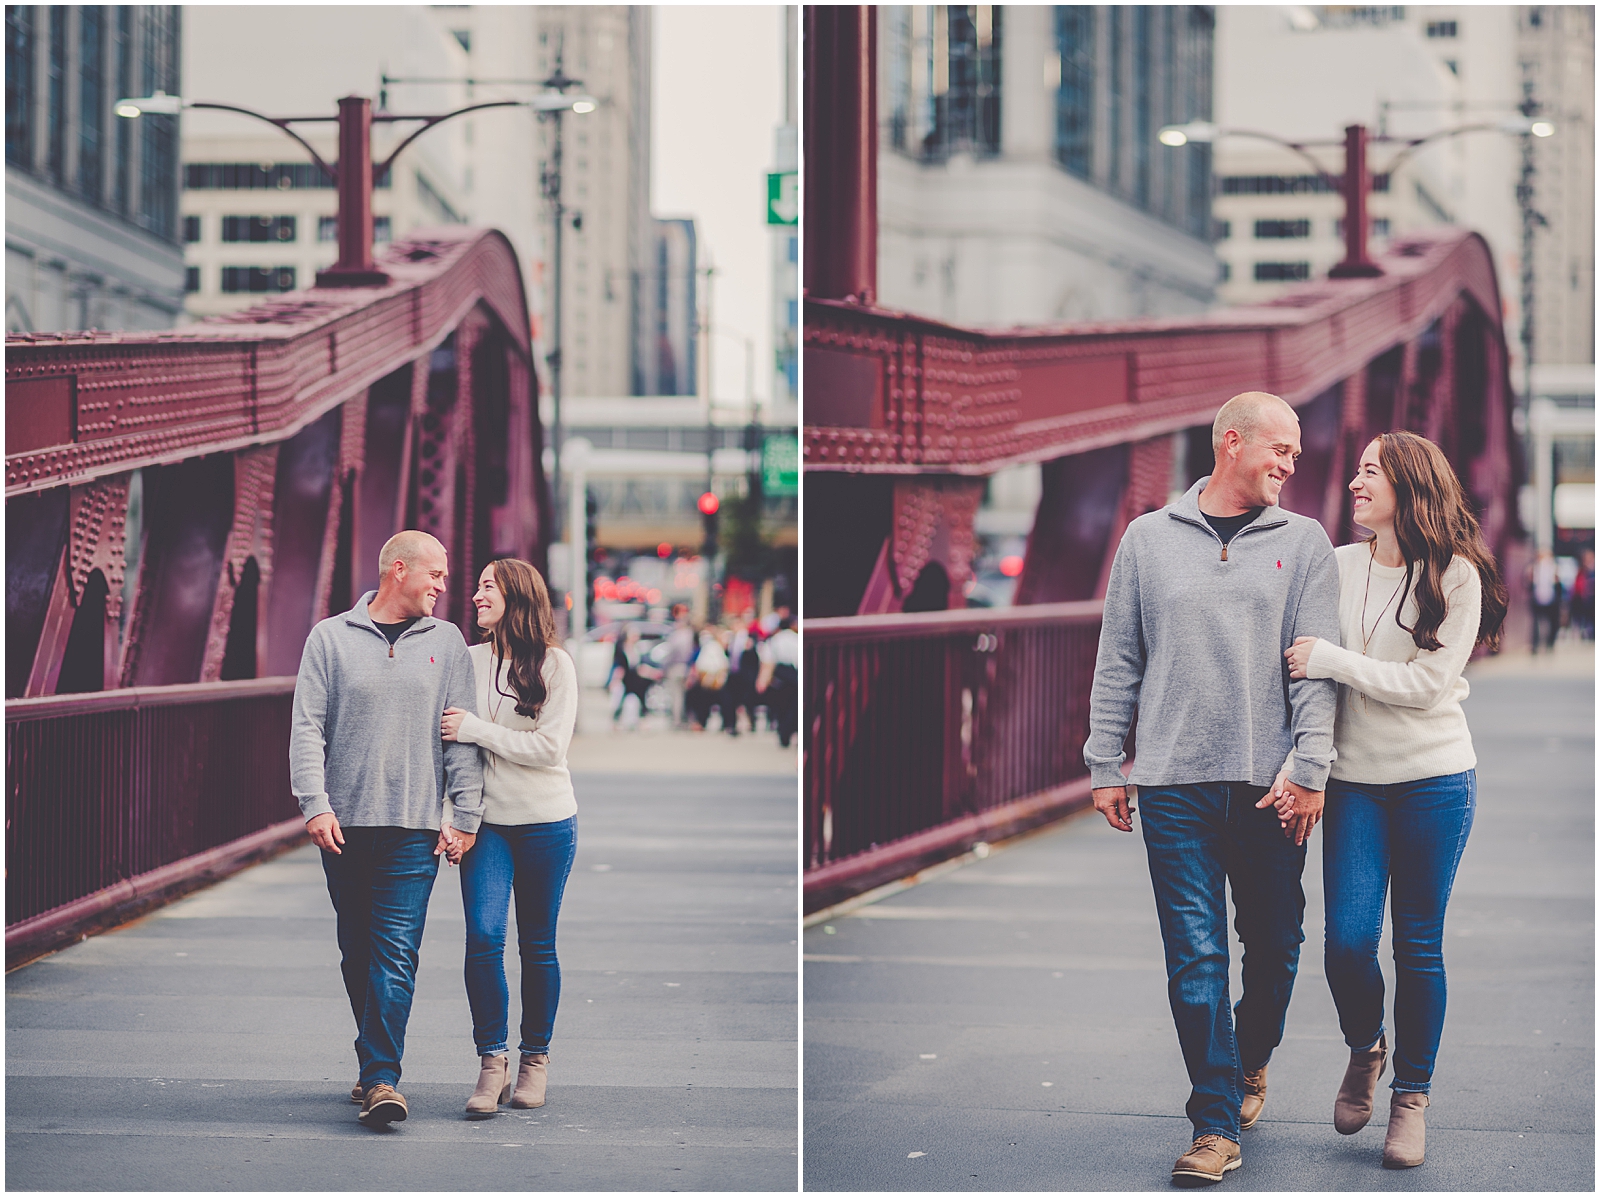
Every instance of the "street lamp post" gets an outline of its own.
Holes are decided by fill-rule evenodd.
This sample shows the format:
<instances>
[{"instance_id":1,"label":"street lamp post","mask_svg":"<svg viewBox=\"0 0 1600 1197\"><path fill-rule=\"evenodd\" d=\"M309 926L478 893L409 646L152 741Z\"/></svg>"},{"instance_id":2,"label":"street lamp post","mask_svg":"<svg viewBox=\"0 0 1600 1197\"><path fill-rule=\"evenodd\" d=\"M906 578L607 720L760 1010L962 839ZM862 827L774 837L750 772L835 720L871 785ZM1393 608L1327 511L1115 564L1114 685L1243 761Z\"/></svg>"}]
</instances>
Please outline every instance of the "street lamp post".
<instances>
[{"instance_id":1,"label":"street lamp post","mask_svg":"<svg viewBox=\"0 0 1600 1197\"><path fill-rule=\"evenodd\" d=\"M1384 270L1369 258L1367 250L1368 225L1367 204L1372 180L1367 161L1367 146L1372 143L1402 143L1404 147L1381 173L1392 174L1403 160L1426 144L1474 131L1488 131L1546 137L1555 133L1553 124L1524 116L1495 123L1478 123L1453 127L1418 138L1401 138L1382 133L1372 137L1362 124L1347 126L1343 141L1291 141L1260 131L1220 127L1210 122L1196 121L1161 128L1157 140L1170 147L1180 147L1190 142L1209 143L1225 136L1239 136L1265 140L1295 152L1310 163L1329 188L1339 192L1345 200L1344 236L1345 259L1330 269L1329 278L1376 277ZM1309 153L1309 148L1342 146L1346 155L1342 178L1337 180ZM1527 220L1525 208L1525 241Z\"/></svg>"}]
</instances>

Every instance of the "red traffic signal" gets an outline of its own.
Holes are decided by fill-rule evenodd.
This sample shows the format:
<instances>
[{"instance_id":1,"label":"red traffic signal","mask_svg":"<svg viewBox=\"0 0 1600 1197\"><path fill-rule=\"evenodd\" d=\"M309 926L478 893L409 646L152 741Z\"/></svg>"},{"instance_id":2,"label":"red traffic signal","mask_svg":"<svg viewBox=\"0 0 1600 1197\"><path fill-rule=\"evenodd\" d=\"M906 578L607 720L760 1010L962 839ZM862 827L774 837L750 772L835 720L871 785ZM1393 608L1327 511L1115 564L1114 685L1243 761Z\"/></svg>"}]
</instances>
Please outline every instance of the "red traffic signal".
<instances>
[{"instance_id":1,"label":"red traffic signal","mask_svg":"<svg viewBox=\"0 0 1600 1197\"><path fill-rule=\"evenodd\" d=\"M716 514L720 506L719 497L712 491L707 491L700 496L697 502L697 506L700 512L705 515L711 515Z\"/></svg>"}]
</instances>

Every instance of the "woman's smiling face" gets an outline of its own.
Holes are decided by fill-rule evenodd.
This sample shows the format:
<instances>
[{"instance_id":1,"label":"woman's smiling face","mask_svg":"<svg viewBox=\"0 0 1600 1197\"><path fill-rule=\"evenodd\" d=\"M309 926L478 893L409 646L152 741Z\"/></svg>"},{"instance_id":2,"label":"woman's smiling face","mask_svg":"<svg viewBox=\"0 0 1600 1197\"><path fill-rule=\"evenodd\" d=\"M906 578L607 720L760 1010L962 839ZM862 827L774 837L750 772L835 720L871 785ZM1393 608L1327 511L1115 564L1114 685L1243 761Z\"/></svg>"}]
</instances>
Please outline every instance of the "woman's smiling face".
<instances>
[{"instance_id":1,"label":"woman's smiling face","mask_svg":"<svg viewBox=\"0 0 1600 1197\"><path fill-rule=\"evenodd\" d=\"M480 576L478 588L472 600L477 611L477 625L485 631L492 630L502 617L505 610L505 601L496 579L494 565L490 564L484 568Z\"/></svg>"},{"instance_id":2,"label":"woman's smiling face","mask_svg":"<svg viewBox=\"0 0 1600 1197\"><path fill-rule=\"evenodd\" d=\"M1391 526L1395 517L1397 502L1394 488L1381 466L1379 451L1380 442L1375 438L1365 449L1354 477L1349 485L1353 498L1353 519L1357 525L1372 531Z\"/></svg>"}]
</instances>

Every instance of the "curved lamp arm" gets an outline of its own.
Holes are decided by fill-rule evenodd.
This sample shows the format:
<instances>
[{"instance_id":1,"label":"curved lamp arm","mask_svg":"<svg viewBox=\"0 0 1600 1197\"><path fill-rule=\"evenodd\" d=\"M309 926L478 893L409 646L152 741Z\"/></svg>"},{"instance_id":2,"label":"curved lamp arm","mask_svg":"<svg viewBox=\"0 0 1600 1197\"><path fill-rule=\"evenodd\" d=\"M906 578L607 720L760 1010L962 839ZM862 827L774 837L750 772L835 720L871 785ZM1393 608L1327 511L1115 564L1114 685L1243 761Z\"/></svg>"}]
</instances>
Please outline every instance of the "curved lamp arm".
<instances>
[{"instance_id":1,"label":"curved lamp arm","mask_svg":"<svg viewBox=\"0 0 1600 1197\"><path fill-rule=\"evenodd\" d=\"M1186 144L1191 141L1208 143L1225 136L1248 137L1267 141L1280 147L1288 149L1301 156L1332 191L1336 193L1342 191L1342 184L1339 178L1328 171L1307 151L1307 143L1291 142L1272 134L1254 130L1231 128L1220 128L1201 122L1192 122L1188 125L1169 126L1160 130L1163 136L1171 129L1184 134L1184 140L1177 145ZM1162 141L1169 145L1174 143Z\"/></svg>"},{"instance_id":2,"label":"curved lamp arm","mask_svg":"<svg viewBox=\"0 0 1600 1197\"><path fill-rule=\"evenodd\" d=\"M527 105L526 101L502 100L476 104L438 116L425 118L384 115L373 119L391 121L421 119L426 122L406 137L381 164L373 164L373 185L379 185L401 153L422 134L449 119L479 110L513 106L522 107Z\"/></svg>"},{"instance_id":3,"label":"curved lamp arm","mask_svg":"<svg viewBox=\"0 0 1600 1197\"><path fill-rule=\"evenodd\" d=\"M228 111L252 117L273 125L299 143L310 155L313 161L317 165L333 179L336 187L338 183L338 167L329 166L308 141L288 127L290 123L336 121L338 117L273 118L246 108L233 105L208 102L186 102L184 108Z\"/></svg>"},{"instance_id":4,"label":"curved lamp arm","mask_svg":"<svg viewBox=\"0 0 1600 1197\"><path fill-rule=\"evenodd\" d=\"M1436 132L1423 137L1409 140L1404 149L1392 159L1387 168L1387 173L1392 173L1401 162L1426 145L1470 132L1491 131L1514 134L1527 134L1540 137L1551 136L1555 127L1547 122L1534 122L1527 128L1517 127L1521 122L1502 122L1498 123L1482 123L1456 127ZM1545 131L1538 131L1542 125Z\"/></svg>"}]
</instances>

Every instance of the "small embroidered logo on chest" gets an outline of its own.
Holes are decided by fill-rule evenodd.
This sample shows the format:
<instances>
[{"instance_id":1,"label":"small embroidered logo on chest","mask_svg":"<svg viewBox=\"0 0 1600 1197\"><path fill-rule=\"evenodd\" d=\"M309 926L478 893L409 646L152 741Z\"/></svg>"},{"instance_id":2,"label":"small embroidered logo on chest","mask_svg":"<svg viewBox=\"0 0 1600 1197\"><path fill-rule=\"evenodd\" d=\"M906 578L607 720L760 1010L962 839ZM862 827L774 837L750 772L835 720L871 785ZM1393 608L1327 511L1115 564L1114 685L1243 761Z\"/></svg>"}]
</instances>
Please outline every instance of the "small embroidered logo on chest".
<instances>
[{"instance_id":1,"label":"small embroidered logo on chest","mask_svg":"<svg viewBox=\"0 0 1600 1197\"><path fill-rule=\"evenodd\" d=\"M434 664L436 659L432 656L428 659L430 660L430 664ZM1281 562L1280 567L1281 569Z\"/></svg>"},{"instance_id":2,"label":"small embroidered logo on chest","mask_svg":"<svg viewBox=\"0 0 1600 1197\"><path fill-rule=\"evenodd\" d=\"M1278 570L1282 570L1283 566L1281 559L1276 562L1276 567Z\"/></svg>"}]
</instances>

